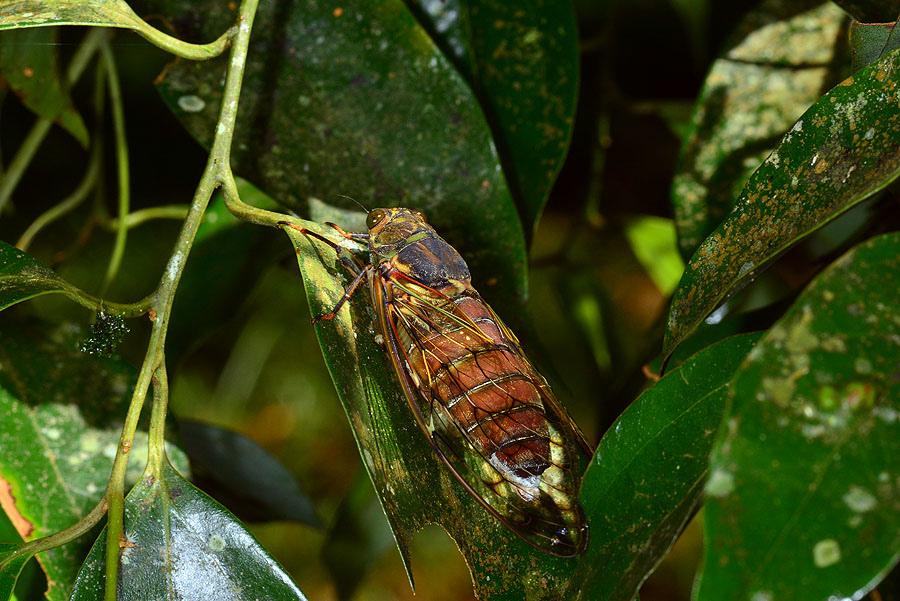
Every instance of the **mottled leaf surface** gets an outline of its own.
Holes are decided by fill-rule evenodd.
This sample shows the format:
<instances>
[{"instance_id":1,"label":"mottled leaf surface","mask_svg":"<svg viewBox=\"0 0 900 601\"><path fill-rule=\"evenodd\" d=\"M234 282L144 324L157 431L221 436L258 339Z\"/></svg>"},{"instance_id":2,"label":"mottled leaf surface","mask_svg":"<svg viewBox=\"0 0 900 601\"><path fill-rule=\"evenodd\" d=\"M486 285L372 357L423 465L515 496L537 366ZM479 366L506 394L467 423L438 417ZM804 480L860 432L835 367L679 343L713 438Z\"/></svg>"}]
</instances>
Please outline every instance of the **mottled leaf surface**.
<instances>
[{"instance_id":1,"label":"mottled leaf surface","mask_svg":"<svg viewBox=\"0 0 900 601\"><path fill-rule=\"evenodd\" d=\"M422 16L427 29L439 45L453 60L481 100L504 164L513 194L520 206L522 220L528 233L533 231L565 156L571 135L578 89L578 34L572 2L557 0L530 0L516 4L516 10L510 10L509 3L493 0L428 0L424 2L409 2L411 8Z\"/></svg>"},{"instance_id":2,"label":"mottled leaf surface","mask_svg":"<svg viewBox=\"0 0 900 601\"><path fill-rule=\"evenodd\" d=\"M294 2L261 2L250 46L232 154L235 170L280 202L306 214L308 196L347 207L356 206L338 195L352 196L371 209L378 206L411 206L424 210L442 235L465 253L482 293L500 306L516 306L525 298L525 248L523 232L484 115L471 89L400 0L371 3L355 0L337 5L306 0ZM158 87L166 102L194 137L208 145L215 132L226 58L201 63L177 62L164 72ZM143 12L166 15L181 37L207 39L229 25L235 16L226 3L210 0L186 2L178 0L148 0L134 4Z\"/></svg>"},{"instance_id":3,"label":"mottled leaf surface","mask_svg":"<svg viewBox=\"0 0 900 601\"><path fill-rule=\"evenodd\" d=\"M202 599L206 601L245 601L249 600L284 601L306 600L304 596L281 566L227 510L181 477L166 460L160 467L147 471L125 500L124 536L127 541L122 548L118 585L118 598L133 600L143 599L168 600ZM71 601L95 601L103 597L105 578L105 553L106 533L105 529L92 548L79 574Z\"/></svg>"},{"instance_id":4,"label":"mottled leaf surface","mask_svg":"<svg viewBox=\"0 0 900 601\"><path fill-rule=\"evenodd\" d=\"M362 457L394 534L405 564L410 571L409 549L413 535L428 523L440 524L457 543L472 572L477 596L484 600L520 600L526 597L533 599L557 599L567 586L578 559L561 559L538 550L518 538L490 514L468 494L438 459L429 442L416 425L384 348L375 342L376 317L367 290L360 290L334 320L318 323L316 329L325 360L349 419ZM313 246L304 234L292 229L285 229L295 246L313 315L328 313L343 293L347 282L331 248L318 242ZM314 223L297 221L302 225L325 236L334 236L333 232Z\"/></svg>"},{"instance_id":5,"label":"mottled leaf surface","mask_svg":"<svg viewBox=\"0 0 900 601\"><path fill-rule=\"evenodd\" d=\"M575 577L573 589L579 591L572 599L630 601L635 598L642 583L675 541L700 499L716 431L724 414L729 382L734 372L759 338L761 334L746 334L726 339L698 353L667 375L630 405L602 439L585 477L580 495L584 509L591 520L591 542Z\"/></svg>"},{"instance_id":6,"label":"mottled leaf surface","mask_svg":"<svg viewBox=\"0 0 900 601\"><path fill-rule=\"evenodd\" d=\"M886 23L867 23L853 22L850 27L849 42L852 59L852 70L855 71L877 60L884 54L900 46L900 30L895 31L896 22Z\"/></svg>"},{"instance_id":7,"label":"mottled leaf surface","mask_svg":"<svg viewBox=\"0 0 900 601\"><path fill-rule=\"evenodd\" d=\"M716 442L706 489L706 554L697 599L821 599L860 598L896 564L900 542L900 481L896 459L900 442L900 318L897 311L897 292L900 288L900 234L894 233L873 239L848 252L813 281L783 318L760 341L736 375L731 387L729 417Z\"/></svg>"},{"instance_id":8,"label":"mottled leaf surface","mask_svg":"<svg viewBox=\"0 0 900 601\"><path fill-rule=\"evenodd\" d=\"M40 264L27 254L4 242L0 241L0 310L22 301L47 293L66 293L68 284L51 270Z\"/></svg>"},{"instance_id":9,"label":"mottled leaf surface","mask_svg":"<svg viewBox=\"0 0 900 601\"><path fill-rule=\"evenodd\" d=\"M788 248L840 214L886 186L900 174L900 121L897 106L900 99L900 50L896 50L842 82L813 105L784 137L778 146L748 181L734 210L703 243L691 260L675 294L668 322L663 354L667 356L713 310Z\"/></svg>"},{"instance_id":10,"label":"mottled leaf surface","mask_svg":"<svg viewBox=\"0 0 900 601\"><path fill-rule=\"evenodd\" d=\"M85 147L88 143L88 133L83 121L73 105L68 92L68 86L61 75L57 58L57 29L37 28L2 32L0 36L0 74L25 105L39 116L52 121L57 121Z\"/></svg>"},{"instance_id":11,"label":"mottled leaf surface","mask_svg":"<svg viewBox=\"0 0 900 601\"><path fill-rule=\"evenodd\" d=\"M88 355L76 350L79 331L63 328L52 332L39 328L22 328L6 319L0 337L0 449L0 494L3 507L22 537L28 540L51 534L73 524L92 508L102 494L108 480L120 433L117 422L124 414L124 405L130 397L136 374L133 368L122 361ZM52 600L67 600L88 541L80 541L40 554L38 558L48 576L49 588L47 597ZM140 432L134 441L128 478L134 483L147 459L147 436ZM186 461L179 452L178 465L185 469Z\"/></svg>"},{"instance_id":12,"label":"mottled leaf surface","mask_svg":"<svg viewBox=\"0 0 900 601\"><path fill-rule=\"evenodd\" d=\"M687 259L732 209L746 180L772 150L780 138L823 92L837 80L835 55L847 16L831 2L768 0L747 16L731 38L729 46L713 64L697 101L688 136L683 145L672 187L672 199L682 256Z\"/></svg>"}]
</instances>

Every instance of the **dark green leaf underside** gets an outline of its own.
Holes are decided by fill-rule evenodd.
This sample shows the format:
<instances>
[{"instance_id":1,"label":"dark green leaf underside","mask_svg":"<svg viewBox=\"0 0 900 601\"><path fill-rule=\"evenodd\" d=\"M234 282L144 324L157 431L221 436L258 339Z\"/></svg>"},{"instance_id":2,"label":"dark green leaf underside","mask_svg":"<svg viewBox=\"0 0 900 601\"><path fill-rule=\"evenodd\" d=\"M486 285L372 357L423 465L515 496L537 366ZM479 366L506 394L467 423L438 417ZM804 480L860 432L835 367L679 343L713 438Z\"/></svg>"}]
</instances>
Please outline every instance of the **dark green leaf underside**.
<instances>
[{"instance_id":1,"label":"dark green leaf underside","mask_svg":"<svg viewBox=\"0 0 900 601\"><path fill-rule=\"evenodd\" d=\"M897 292L900 288L900 234L894 233L870 240L845 255L815 279L786 314L762 339L735 377L732 387L730 416L714 450L707 487L706 522L706 554L698 597L700 601L744 598L791 599L861 598L896 563L900 539L900 475L895 458L900 452L900 318L897 311Z\"/></svg>"}]
</instances>

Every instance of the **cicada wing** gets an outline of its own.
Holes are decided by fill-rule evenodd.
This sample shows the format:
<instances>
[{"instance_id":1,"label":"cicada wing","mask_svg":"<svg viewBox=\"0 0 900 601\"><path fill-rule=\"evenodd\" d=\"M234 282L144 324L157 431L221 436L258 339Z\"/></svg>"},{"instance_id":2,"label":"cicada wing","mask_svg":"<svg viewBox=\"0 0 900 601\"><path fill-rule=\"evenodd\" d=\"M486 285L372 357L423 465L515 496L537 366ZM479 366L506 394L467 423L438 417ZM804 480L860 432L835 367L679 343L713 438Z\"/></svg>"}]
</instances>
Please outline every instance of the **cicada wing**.
<instances>
[{"instance_id":1,"label":"cicada wing","mask_svg":"<svg viewBox=\"0 0 900 601\"><path fill-rule=\"evenodd\" d=\"M417 284L412 286L398 278L378 281L373 292L392 362L417 423L428 437L440 459L465 489L491 513L517 535L545 552L562 556L574 556L582 551L587 539L587 528L577 497L579 467L576 448L582 438L543 380L523 355L514 336L509 338L515 344L499 346L495 332L489 333L447 296ZM450 402L468 403L471 415L481 414L476 423L461 423L459 407L452 411L427 360L419 362L425 373L415 374L407 348L445 366L450 359L446 354L460 356L494 353L515 358L518 371L500 376L481 366L474 377L464 378L461 371L457 375L456 387L464 391ZM536 388L541 401L517 402L511 397L506 409L493 414L475 406L472 400L476 390L518 385ZM510 438L515 435L530 439L540 438L543 456L537 458L540 468L512 464L503 449L515 448L525 454ZM504 444L494 444L486 432L496 433L509 434ZM490 315L495 315L472 289L469 298L481 303ZM533 406L543 401L547 409Z\"/></svg>"},{"instance_id":2,"label":"cicada wing","mask_svg":"<svg viewBox=\"0 0 900 601\"><path fill-rule=\"evenodd\" d=\"M543 401L557 421L562 431L569 432L574 441L589 458L593 456L594 450L590 445L580 428L572 419L565 408L556 397L546 380L534 367L528 360L527 366L530 370L530 375L541 395ZM485 301L484 306L489 310L494 320L502 330L504 334L516 343L520 352L524 358L524 353L515 335Z\"/></svg>"}]
</instances>

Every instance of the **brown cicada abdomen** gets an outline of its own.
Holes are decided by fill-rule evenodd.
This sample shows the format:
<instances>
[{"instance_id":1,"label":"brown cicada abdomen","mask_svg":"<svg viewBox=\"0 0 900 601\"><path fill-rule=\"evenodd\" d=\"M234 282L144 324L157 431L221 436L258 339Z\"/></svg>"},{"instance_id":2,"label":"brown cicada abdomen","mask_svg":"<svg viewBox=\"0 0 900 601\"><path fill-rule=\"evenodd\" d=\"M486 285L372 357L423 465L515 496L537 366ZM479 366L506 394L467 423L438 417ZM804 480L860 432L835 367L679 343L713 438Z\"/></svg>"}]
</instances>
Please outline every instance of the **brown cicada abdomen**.
<instances>
[{"instance_id":1,"label":"brown cicada abdomen","mask_svg":"<svg viewBox=\"0 0 900 601\"><path fill-rule=\"evenodd\" d=\"M331 318L363 279L369 283L387 349L415 419L444 464L473 497L521 538L550 554L573 557L584 551L588 535L587 523L577 499L580 482L581 451L591 454L588 446L544 380L524 354L516 338L472 286L468 266L456 250L436 234L419 210L394 208L372 210L367 217L368 234L342 234L368 242L372 262L360 272L332 313L322 318Z\"/></svg>"}]
</instances>

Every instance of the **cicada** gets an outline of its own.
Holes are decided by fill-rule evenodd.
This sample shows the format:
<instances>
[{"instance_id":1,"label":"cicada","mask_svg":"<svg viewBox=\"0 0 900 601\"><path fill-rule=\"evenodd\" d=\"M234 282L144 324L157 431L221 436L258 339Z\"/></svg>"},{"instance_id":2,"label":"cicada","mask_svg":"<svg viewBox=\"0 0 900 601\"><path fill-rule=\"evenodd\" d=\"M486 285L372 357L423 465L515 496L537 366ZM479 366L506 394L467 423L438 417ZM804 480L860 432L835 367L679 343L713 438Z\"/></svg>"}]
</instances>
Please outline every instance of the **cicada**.
<instances>
[{"instance_id":1,"label":"cicada","mask_svg":"<svg viewBox=\"0 0 900 601\"><path fill-rule=\"evenodd\" d=\"M441 461L471 496L519 537L547 553L568 558L582 553L588 541L588 526L577 498L580 485L580 453L591 453L585 439L523 351L517 338L472 286L469 268L460 254L436 233L421 211L402 208L378 208L367 213L367 233L349 233L330 223L342 236L368 244L370 262L343 257L345 249L325 237L305 229L301 231L332 246L355 277L331 312L313 321L332 319L363 282L368 284L382 339L415 421Z\"/></svg>"}]
</instances>

